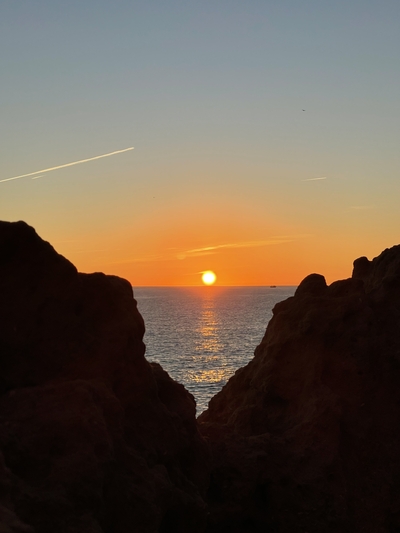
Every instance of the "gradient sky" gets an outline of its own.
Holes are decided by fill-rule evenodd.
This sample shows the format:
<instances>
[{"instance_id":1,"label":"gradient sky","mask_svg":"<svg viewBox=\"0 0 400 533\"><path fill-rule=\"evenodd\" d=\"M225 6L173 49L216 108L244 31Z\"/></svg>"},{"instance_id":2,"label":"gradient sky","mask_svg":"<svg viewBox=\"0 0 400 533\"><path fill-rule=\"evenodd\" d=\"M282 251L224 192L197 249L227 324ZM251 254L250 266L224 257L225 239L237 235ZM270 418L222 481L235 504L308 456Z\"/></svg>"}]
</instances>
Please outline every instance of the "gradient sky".
<instances>
[{"instance_id":1,"label":"gradient sky","mask_svg":"<svg viewBox=\"0 0 400 533\"><path fill-rule=\"evenodd\" d=\"M0 7L1 136L0 181L135 146L135 150L33 176L0 182L0 219L24 220L83 272L102 271L128 278L133 285L200 285L200 271L215 270L220 285L296 285L310 272L322 273L328 282L351 276L352 261L363 254L370 258L399 242L400 218L400 61L400 1L313 0L185 1L71 0L65 3L46 0L2 0Z\"/></svg>"}]
</instances>

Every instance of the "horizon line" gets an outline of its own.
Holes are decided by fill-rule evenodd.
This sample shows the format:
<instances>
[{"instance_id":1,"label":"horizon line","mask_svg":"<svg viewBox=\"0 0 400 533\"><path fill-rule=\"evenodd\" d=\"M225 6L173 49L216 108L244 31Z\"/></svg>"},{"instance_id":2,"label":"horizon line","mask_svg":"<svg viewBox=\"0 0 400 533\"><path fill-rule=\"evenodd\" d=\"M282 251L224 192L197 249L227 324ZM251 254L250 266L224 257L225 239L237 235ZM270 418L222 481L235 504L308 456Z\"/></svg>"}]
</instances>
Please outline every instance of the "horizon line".
<instances>
[{"instance_id":1,"label":"horizon line","mask_svg":"<svg viewBox=\"0 0 400 533\"><path fill-rule=\"evenodd\" d=\"M280 284L276 285L271 284L259 285L260 284L252 285L224 285L215 283L212 285L206 285L202 284L192 285L132 285L131 283L132 288L191 288L204 287L207 289L211 289L215 287L220 288L234 287L241 288L248 287L271 288L294 287L298 287L300 284L288 285L284 285Z\"/></svg>"}]
</instances>

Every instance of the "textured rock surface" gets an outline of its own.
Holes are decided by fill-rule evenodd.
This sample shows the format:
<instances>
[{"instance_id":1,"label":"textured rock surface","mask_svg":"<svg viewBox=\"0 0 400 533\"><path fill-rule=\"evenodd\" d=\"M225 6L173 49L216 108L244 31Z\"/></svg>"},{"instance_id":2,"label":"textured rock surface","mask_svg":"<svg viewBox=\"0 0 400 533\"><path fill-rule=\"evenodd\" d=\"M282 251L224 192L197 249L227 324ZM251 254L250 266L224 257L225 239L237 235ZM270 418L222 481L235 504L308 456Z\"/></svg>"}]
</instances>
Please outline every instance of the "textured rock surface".
<instances>
[{"instance_id":1,"label":"textured rock surface","mask_svg":"<svg viewBox=\"0 0 400 533\"><path fill-rule=\"evenodd\" d=\"M202 497L208 484L208 457L204 443L196 428L194 399L182 386L176 383L156 364L151 365L144 359L144 325L128 282L119 278L102 274L82 274L23 222L12 223L0 222L0 532L79 533L177 532L202 531L205 523L205 505Z\"/></svg>"},{"instance_id":2,"label":"textured rock surface","mask_svg":"<svg viewBox=\"0 0 400 533\"><path fill-rule=\"evenodd\" d=\"M209 500L212 511L208 532L238 532L315 533L319 532L356 533L400 532L400 246L395 246L370 262L366 258L356 259L352 278L327 285L321 275L313 274L304 279L293 297L275 306L274 315L252 361L233 376L221 392L212 399L209 409L199 419L201 430L212 446L214 458Z\"/></svg>"},{"instance_id":3,"label":"textured rock surface","mask_svg":"<svg viewBox=\"0 0 400 533\"><path fill-rule=\"evenodd\" d=\"M399 533L400 525L400 247L394 247L373 260L356 259L352 278L327 285L323 277L314 273L303 280L293 297L275 306L274 315L253 360L235 374L199 420L199 427L214 455L210 484L207 446L197 430L193 397L158 365L145 361L143 341L144 325L127 281L102 274L81 274L25 223L0 223L0 533L164 533L168 532L249 533ZM210 514L207 525L204 497L207 492Z\"/></svg>"}]
</instances>

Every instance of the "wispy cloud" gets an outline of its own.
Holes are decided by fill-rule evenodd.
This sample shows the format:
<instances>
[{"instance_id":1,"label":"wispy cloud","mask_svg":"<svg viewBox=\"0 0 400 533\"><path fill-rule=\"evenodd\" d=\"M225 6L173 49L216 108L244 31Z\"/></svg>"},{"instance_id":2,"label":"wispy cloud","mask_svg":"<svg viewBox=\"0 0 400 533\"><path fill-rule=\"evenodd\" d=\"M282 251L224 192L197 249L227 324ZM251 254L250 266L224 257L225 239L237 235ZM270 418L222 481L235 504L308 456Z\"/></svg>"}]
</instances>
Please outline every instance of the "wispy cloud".
<instances>
[{"instance_id":1,"label":"wispy cloud","mask_svg":"<svg viewBox=\"0 0 400 533\"><path fill-rule=\"evenodd\" d=\"M128 258L116 261L112 261L107 264L114 265L119 264L142 263L147 263L163 261L176 260L176 255L166 254L153 254Z\"/></svg>"},{"instance_id":2,"label":"wispy cloud","mask_svg":"<svg viewBox=\"0 0 400 533\"><path fill-rule=\"evenodd\" d=\"M225 249L252 248L288 243L304 238L313 236L309 234L299 234L297 235L292 235L272 237L271 239L258 241L243 241L235 243L227 243L180 251L175 248L170 248L171 251L163 254L155 254L144 256L140 256L112 262L111 264L120 264L163 261L172 261L178 259L183 260L183 259L215 254L219 251Z\"/></svg>"},{"instance_id":3,"label":"wispy cloud","mask_svg":"<svg viewBox=\"0 0 400 533\"><path fill-rule=\"evenodd\" d=\"M268 240L256 241L245 241L234 243L227 243L215 245L199 248L183 251L177 254L177 259L184 259L188 257L193 257L212 254L216 253L220 250L224 249L228 249L247 248L268 246L273 245L291 242L296 239L295 237L285 236L280 237L274 237Z\"/></svg>"},{"instance_id":4,"label":"wispy cloud","mask_svg":"<svg viewBox=\"0 0 400 533\"><path fill-rule=\"evenodd\" d=\"M57 166L17 176L0 180L0 183L19 179L32 176L36 176L36 178L31 179L36 179L43 176L37 176L36 175L49 172L68 167L88 162L115 155L129 151L134 149L134 147L130 147L128 148L101 155L85 159L72 162Z\"/></svg>"},{"instance_id":5,"label":"wispy cloud","mask_svg":"<svg viewBox=\"0 0 400 533\"><path fill-rule=\"evenodd\" d=\"M305 179L301 180L301 181L305 182L312 181L317 181L329 179L326 176L324 177L317 177Z\"/></svg>"},{"instance_id":6,"label":"wispy cloud","mask_svg":"<svg viewBox=\"0 0 400 533\"><path fill-rule=\"evenodd\" d=\"M70 253L89 253L87 254L96 253L102 253L111 251L108 249L101 249L89 250L86 249L82 250L76 250Z\"/></svg>"}]
</instances>

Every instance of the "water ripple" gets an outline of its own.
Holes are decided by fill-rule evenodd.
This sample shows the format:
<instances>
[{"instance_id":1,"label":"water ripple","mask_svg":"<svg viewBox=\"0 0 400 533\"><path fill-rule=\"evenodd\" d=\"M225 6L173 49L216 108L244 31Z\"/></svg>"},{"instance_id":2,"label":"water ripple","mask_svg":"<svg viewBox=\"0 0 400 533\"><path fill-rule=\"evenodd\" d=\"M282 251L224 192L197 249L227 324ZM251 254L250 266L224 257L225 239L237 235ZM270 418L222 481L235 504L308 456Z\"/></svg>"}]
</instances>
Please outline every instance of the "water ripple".
<instances>
[{"instance_id":1,"label":"water ripple","mask_svg":"<svg viewBox=\"0 0 400 533\"><path fill-rule=\"evenodd\" d=\"M196 398L198 414L207 408L209 400L219 391L238 368L244 366L253 356L253 352L262 339L268 322L272 316L272 309L276 303L293 295L296 287L217 287L178 288L135 288L134 292L138 307L145 321L146 327L145 341L146 347L146 356L149 361L157 361L176 380L183 384Z\"/></svg>"}]
</instances>

